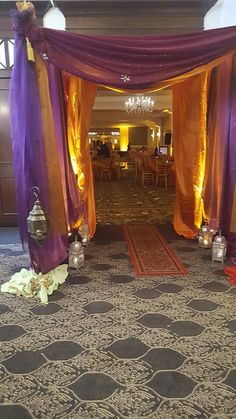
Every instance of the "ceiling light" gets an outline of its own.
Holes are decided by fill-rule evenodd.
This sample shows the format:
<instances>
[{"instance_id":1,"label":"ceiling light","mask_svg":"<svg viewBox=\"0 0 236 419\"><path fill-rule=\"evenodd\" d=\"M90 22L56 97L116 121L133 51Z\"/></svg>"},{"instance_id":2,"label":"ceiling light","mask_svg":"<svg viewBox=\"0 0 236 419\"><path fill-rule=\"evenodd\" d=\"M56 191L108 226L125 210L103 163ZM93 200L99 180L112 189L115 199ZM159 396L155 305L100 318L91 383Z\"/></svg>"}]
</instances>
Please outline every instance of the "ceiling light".
<instances>
[{"instance_id":1,"label":"ceiling light","mask_svg":"<svg viewBox=\"0 0 236 419\"><path fill-rule=\"evenodd\" d=\"M137 94L139 95L135 96L128 98L129 99L125 102L126 110L129 113L136 113L140 114L149 112L153 112L154 102L150 97L145 96L142 94Z\"/></svg>"}]
</instances>

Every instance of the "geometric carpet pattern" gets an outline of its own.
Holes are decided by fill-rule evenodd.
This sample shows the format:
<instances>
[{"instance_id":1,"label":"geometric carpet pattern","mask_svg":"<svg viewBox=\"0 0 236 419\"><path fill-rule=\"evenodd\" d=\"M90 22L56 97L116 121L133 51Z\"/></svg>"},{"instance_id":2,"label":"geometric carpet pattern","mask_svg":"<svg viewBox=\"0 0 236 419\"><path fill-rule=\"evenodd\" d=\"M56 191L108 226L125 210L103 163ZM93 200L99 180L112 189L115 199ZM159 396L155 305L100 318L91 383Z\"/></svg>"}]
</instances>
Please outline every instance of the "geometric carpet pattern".
<instances>
[{"instance_id":1,"label":"geometric carpet pattern","mask_svg":"<svg viewBox=\"0 0 236 419\"><path fill-rule=\"evenodd\" d=\"M85 250L86 258L80 272L71 272L67 280L49 299L49 305L43 306L36 300L0 293L0 417L6 419L55 419L59 418L74 419L131 418L182 419L223 419L236 417L235 393L236 389L236 361L235 340L236 318L236 288L229 283L224 275L222 265L211 263L210 251L198 248L197 242L185 240L175 235L170 225L157 226L160 231L188 270L188 274L175 276L142 277L135 274L129 258L121 226L98 226L96 236ZM0 258L1 283L6 281L11 274L28 264L27 258L18 243L15 229L1 229Z\"/></svg>"},{"instance_id":2,"label":"geometric carpet pattern","mask_svg":"<svg viewBox=\"0 0 236 419\"><path fill-rule=\"evenodd\" d=\"M174 189L159 188L153 185L147 183L141 188L139 184L135 184L132 178L132 173L125 173L126 177L122 178L119 180L105 181L95 181L96 212L97 218L97 223L103 225L110 224L114 225L129 224L133 224L156 223L160 224L172 221L172 217L175 194Z\"/></svg>"}]
</instances>

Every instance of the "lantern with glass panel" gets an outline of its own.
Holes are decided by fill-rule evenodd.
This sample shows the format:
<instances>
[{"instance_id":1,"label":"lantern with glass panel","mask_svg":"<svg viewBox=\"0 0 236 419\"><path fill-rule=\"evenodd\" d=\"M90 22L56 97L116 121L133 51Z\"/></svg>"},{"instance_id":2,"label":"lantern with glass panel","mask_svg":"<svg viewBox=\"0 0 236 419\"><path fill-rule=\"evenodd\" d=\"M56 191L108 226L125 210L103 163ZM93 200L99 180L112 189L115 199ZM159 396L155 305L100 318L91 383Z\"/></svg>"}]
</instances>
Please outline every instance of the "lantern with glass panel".
<instances>
[{"instance_id":1,"label":"lantern with glass panel","mask_svg":"<svg viewBox=\"0 0 236 419\"><path fill-rule=\"evenodd\" d=\"M221 235L221 230L219 230L219 235L216 236L213 242L212 249L212 262L219 262L224 263L225 257L226 259L227 246L227 242L224 236Z\"/></svg>"},{"instance_id":2,"label":"lantern with glass panel","mask_svg":"<svg viewBox=\"0 0 236 419\"><path fill-rule=\"evenodd\" d=\"M75 241L70 244L69 251L69 268L71 268L79 270L79 268L83 265L84 259L84 249L82 245L78 240L77 235L75 238Z\"/></svg>"},{"instance_id":3,"label":"lantern with glass panel","mask_svg":"<svg viewBox=\"0 0 236 419\"><path fill-rule=\"evenodd\" d=\"M212 231L206 223L200 228L198 238L199 246L206 249L210 248L212 247L213 229Z\"/></svg>"}]
</instances>

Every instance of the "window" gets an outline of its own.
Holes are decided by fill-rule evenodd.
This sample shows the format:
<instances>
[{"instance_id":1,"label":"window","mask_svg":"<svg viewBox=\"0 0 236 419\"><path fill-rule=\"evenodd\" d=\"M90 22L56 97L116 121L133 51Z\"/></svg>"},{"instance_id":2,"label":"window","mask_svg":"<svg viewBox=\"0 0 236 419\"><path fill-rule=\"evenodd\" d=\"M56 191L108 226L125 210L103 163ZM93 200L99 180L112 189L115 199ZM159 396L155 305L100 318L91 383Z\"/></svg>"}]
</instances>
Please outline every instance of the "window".
<instances>
[{"instance_id":1,"label":"window","mask_svg":"<svg viewBox=\"0 0 236 419\"><path fill-rule=\"evenodd\" d=\"M14 39L0 38L0 70L12 69L14 62Z\"/></svg>"},{"instance_id":2,"label":"window","mask_svg":"<svg viewBox=\"0 0 236 419\"><path fill-rule=\"evenodd\" d=\"M1 39L0 37L0 69L6 69L6 57L5 44L4 39Z\"/></svg>"},{"instance_id":3,"label":"window","mask_svg":"<svg viewBox=\"0 0 236 419\"><path fill-rule=\"evenodd\" d=\"M8 52L9 64L10 68L12 68L14 63L14 39L8 39L7 42L8 48Z\"/></svg>"}]
</instances>

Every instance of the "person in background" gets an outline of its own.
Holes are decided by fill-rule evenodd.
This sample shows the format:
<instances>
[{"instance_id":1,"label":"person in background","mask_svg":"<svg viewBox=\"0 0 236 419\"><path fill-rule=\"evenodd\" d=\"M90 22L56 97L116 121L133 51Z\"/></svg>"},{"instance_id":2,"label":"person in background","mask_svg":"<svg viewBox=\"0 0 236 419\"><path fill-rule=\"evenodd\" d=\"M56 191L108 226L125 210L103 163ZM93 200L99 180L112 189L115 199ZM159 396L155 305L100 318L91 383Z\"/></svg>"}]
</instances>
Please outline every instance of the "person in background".
<instances>
[{"instance_id":1,"label":"person in background","mask_svg":"<svg viewBox=\"0 0 236 419\"><path fill-rule=\"evenodd\" d=\"M96 150L97 157L101 156L102 147L101 142L101 140L97 140L96 146L95 150Z\"/></svg>"},{"instance_id":2,"label":"person in background","mask_svg":"<svg viewBox=\"0 0 236 419\"><path fill-rule=\"evenodd\" d=\"M129 141L127 148L128 153L131 149L131 143Z\"/></svg>"},{"instance_id":3,"label":"person in background","mask_svg":"<svg viewBox=\"0 0 236 419\"><path fill-rule=\"evenodd\" d=\"M110 157L110 152L107 142L106 142L102 144L101 151L101 156L108 158Z\"/></svg>"},{"instance_id":4,"label":"person in background","mask_svg":"<svg viewBox=\"0 0 236 419\"><path fill-rule=\"evenodd\" d=\"M108 149L109 147L110 157L112 154L112 141L109 139L107 143Z\"/></svg>"},{"instance_id":5,"label":"person in background","mask_svg":"<svg viewBox=\"0 0 236 419\"><path fill-rule=\"evenodd\" d=\"M159 148L156 146L154 150L154 156L157 157L160 155Z\"/></svg>"}]
</instances>

